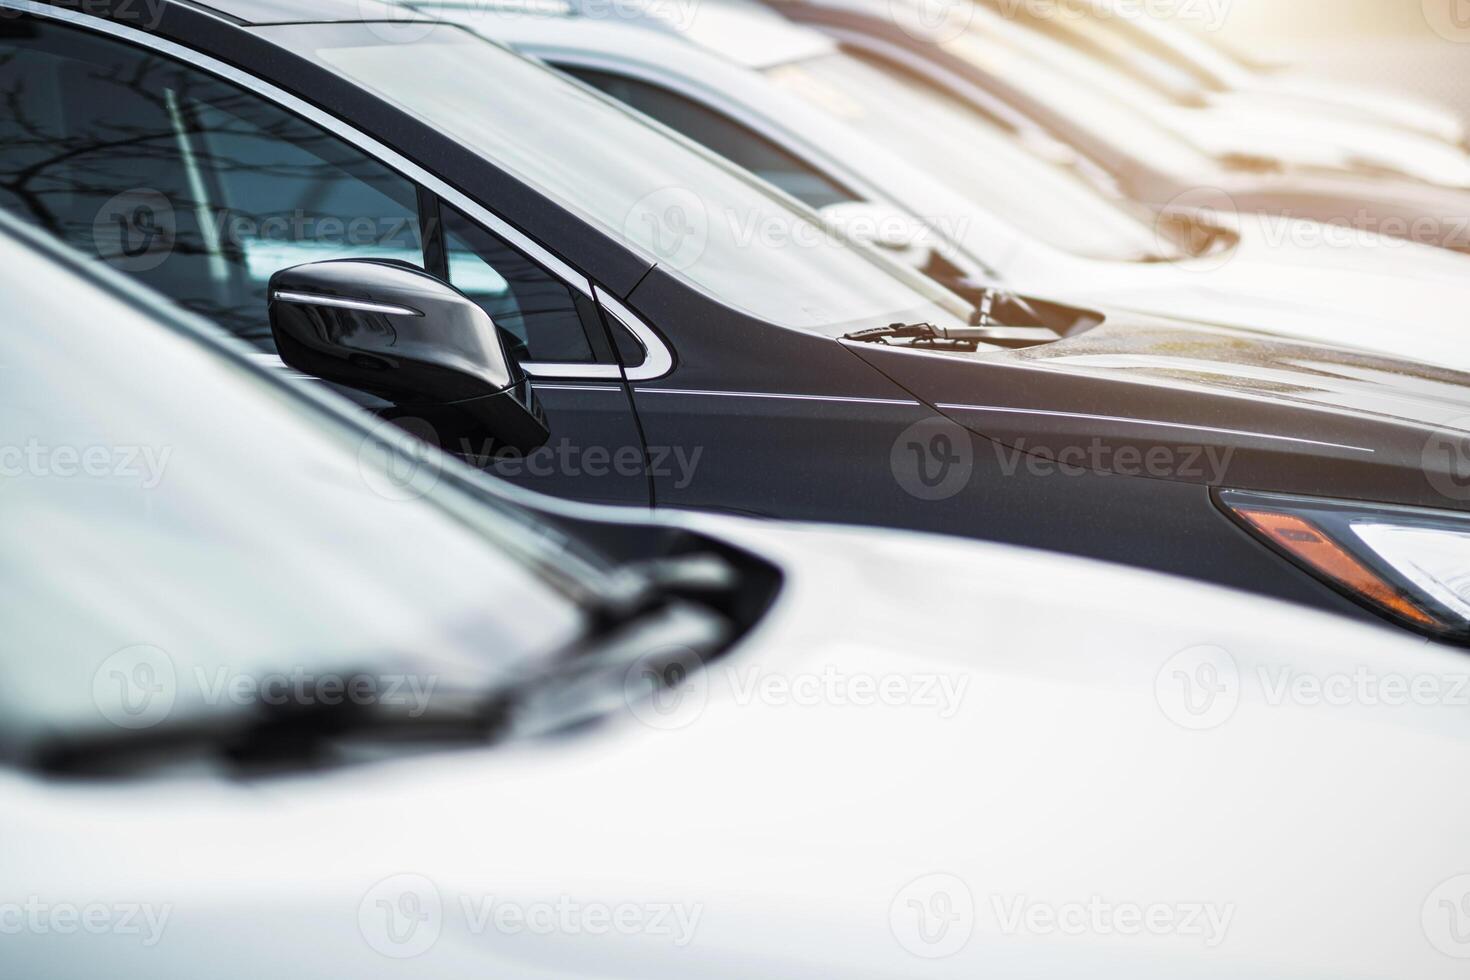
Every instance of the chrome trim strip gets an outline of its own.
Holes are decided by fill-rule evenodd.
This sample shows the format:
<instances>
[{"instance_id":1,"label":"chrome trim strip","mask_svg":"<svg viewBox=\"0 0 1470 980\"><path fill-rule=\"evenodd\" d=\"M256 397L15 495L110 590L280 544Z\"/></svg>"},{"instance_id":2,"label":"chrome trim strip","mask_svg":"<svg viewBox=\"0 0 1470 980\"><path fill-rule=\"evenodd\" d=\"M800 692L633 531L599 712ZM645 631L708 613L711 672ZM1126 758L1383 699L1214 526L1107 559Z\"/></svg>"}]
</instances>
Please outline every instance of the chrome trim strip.
<instances>
[{"instance_id":1,"label":"chrome trim strip","mask_svg":"<svg viewBox=\"0 0 1470 980\"><path fill-rule=\"evenodd\" d=\"M919 406L920 402L912 400L886 399L861 397L734 391L697 390L666 388L645 388L641 387L634 390L639 394L671 394L703 396L812 401L843 403L892 405L899 406Z\"/></svg>"},{"instance_id":2,"label":"chrome trim strip","mask_svg":"<svg viewBox=\"0 0 1470 980\"><path fill-rule=\"evenodd\" d=\"M439 178L377 140L357 130L342 120L263 80L225 63L169 40L97 17L29 0L0 0L0 8L14 9L42 17L65 22L97 33L108 34L163 53L248 89L315 123L434 193L475 221L485 226L588 297L593 298L592 286L588 278L505 221L472 200Z\"/></svg>"},{"instance_id":3,"label":"chrome trim strip","mask_svg":"<svg viewBox=\"0 0 1470 980\"><path fill-rule=\"evenodd\" d=\"M296 304L323 306L393 315L423 317L423 312L408 307L357 300L327 295L278 290L272 293L272 300Z\"/></svg>"},{"instance_id":4,"label":"chrome trim strip","mask_svg":"<svg viewBox=\"0 0 1470 980\"><path fill-rule=\"evenodd\" d=\"M616 365L608 364L586 363L525 362L521 365L524 372L533 378L547 377L554 378L577 378L622 380L621 369Z\"/></svg>"},{"instance_id":5,"label":"chrome trim strip","mask_svg":"<svg viewBox=\"0 0 1470 980\"><path fill-rule=\"evenodd\" d=\"M1154 420L1034 409L947 403L938 403L937 407L942 409L1069 418L1205 432L1247 436L1261 439L1348 450L1373 454L1375 449L1257 432Z\"/></svg>"},{"instance_id":6,"label":"chrome trim strip","mask_svg":"<svg viewBox=\"0 0 1470 980\"><path fill-rule=\"evenodd\" d=\"M599 385L570 385L541 383L533 380L531 383L533 388L538 391L552 390L563 391L587 391L621 393L623 389L619 387Z\"/></svg>"},{"instance_id":7,"label":"chrome trim strip","mask_svg":"<svg viewBox=\"0 0 1470 980\"><path fill-rule=\"evenodd\" d=\"M659 335L623 304L600 287L594 287L594 297L602 307L632 334L645 351L645 359L642 364L624 371L625 378L630 381L646 381L655 380L669 373L673 367L673 354Z\"/></svg>"}]
</instances>

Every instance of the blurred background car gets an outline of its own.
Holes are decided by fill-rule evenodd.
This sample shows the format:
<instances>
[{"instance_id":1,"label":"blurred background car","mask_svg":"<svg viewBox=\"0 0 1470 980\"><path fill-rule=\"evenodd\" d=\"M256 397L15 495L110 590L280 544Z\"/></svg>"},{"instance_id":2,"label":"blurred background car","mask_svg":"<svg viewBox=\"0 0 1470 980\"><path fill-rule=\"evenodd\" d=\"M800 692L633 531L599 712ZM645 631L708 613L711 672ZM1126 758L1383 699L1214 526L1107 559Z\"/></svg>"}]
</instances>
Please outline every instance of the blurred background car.
<instances>
[{"instance_id":1,"label":"blurred background car","mask_svg":"<svg viewBox=\"0 0 1470 980\"><path fill-rule=\"evenodd\" d=\"M1149 108L1159 100L1116 72L1091 63L1068 47L978 6L946 7L950 18L926 20L921 0L778 0L774 5L793 20L819 26L849 46L929 81L983 106L998 98L1106 171L1129 196L1162 211L1258 212L1284 219L1307 219L1344 230L1349 238L1385 235L1461 251L1470 250L1465 188L1456 174L1467 158L1463 151L1431 139L1407 157L1435 170L1413 176L1379 166L1365 167L1340 158L1336 149L1318 143L1293 156L1294 136L1276 134L1230 149L1218 142L1242 131L1232 126L1174 125L1168 121L1195 110L1175 107L1162 116ZM1451 156L1443 169L1431 162Z\"/></svg>"},{"instance_id":2,"label":"blurred background car","mask_svg":"<svg viewBox=\"0 0 1470 980\"><path fill-rule=\"evenodd\" d=\"M1470 302L1470 260L1371 236L1335 241L1330 230L1307 222L1272 223L1251 214L1212 218L1177 212L1163 218L1124 197L1105 172L1003 105L993 115L880 59L844 49L819 31L787 22L762 5L734 0L706 0L688 20L673 22L655 10L611 14L596 0L579 9L491 10L420 0L412 8L456 23L566 71L727 158L823 214L832 225L888 250L948 288L968 295L988 286L1061 302L1200 320L1412 356L1443 367L1468 368L1461 308Z\"/></svg>"},{"instance_id":3,"label":"blurred background car","mask_svg":"<svg viewBox=\"0 0 1470 980\"><path fill-rule=\"evenodd\" d=\"M1232 20L1247 18L1250 2L1231 3L1217 24L1198 17L1185 18L1151 14L1118 0L1058 0L1032 4L1002 0L981 0L992 9L1055 33L1078 47L1148 81L1171 88L1179 99L1197 104L1217 105L1241 102L1248 111L1259 107L1360 120L1421 133L1463 147L1466 135L1464 120L1448 107L1381 87L1344 80L1334 81L1288 70L1285 63L1273 63L1274 52L1267 51L1252 59L1242 38L1240 49L1219 37ZM1318 18L1318 43L1328 22L1351 20L1354 6L1360 12L1396 7L1378 0L1336 3L1328 16Z\"/></svg>"},{"instance_id":4,"label":"blurred background car","mask_svg":"<svg viewBox=\"0 0 1470 980\"><path fill-rule=\"evenodd\" d=\"M827 529L688 515L659 518L533 500L387 429L370 429L352 407L250 364L248 349L123 278L6 221L0 224L0 286L12 302L0 447L26 447L22 465L6 452L0 527L0 614L7 682L0 693L0 814L8 891L0 906L6 969L24 977L403 977L714 977L840 975L907 978L938 964L938 975L1213 977L1249 969L1301 979L1359 971L1430 978L1460 976L1440 903L1456 896L1470 804L1454 778L1470 750L1470 717L1448 697L1464 657L1386 629L1163 576L1022 550L889 532ZM1278 678L1363 676L1437 681L1444 698L1320 705L1299 696L1271 700Z\"/></svg>"}]
</instances>

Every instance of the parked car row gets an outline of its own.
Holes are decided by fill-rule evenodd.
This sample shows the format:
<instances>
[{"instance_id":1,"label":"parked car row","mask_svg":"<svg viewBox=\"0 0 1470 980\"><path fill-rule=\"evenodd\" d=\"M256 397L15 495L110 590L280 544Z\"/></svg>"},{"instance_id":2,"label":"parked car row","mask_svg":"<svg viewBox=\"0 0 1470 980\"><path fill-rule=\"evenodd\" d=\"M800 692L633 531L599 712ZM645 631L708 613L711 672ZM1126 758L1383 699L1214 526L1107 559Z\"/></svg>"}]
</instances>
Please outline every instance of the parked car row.
<instances>
[{"instance_id":1,"label":"parked car row","mask_svg":"<svg viewBox=\"0 0 1470 980\"><path fill-rule=\"evenodd\" d=\"M1175 28L1084 0L953 6L941 22L898 0L707 0L675 17L657 5L334 0L0 0L0 285L16 329L0 368L0 621L7 625L0 962L18 976L779 976L1458 977L1470 950L1470 802L1454 776L1469 755L1470 368L1459 339L1470 260L1443 237L1383 232L1322 241L1333 211L1409 219L1467 213L1463 129L1436 110L1279 79Z\"/></svg>"}]
</instances>

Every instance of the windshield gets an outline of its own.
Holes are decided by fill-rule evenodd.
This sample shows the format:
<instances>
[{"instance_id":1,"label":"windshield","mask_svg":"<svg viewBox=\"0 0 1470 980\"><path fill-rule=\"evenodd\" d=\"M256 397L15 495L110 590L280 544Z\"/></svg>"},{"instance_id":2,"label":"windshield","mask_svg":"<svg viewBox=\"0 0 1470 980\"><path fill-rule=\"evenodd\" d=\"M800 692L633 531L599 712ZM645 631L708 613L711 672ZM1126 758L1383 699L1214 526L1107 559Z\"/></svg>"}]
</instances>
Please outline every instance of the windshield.
<instances>
[{"instance_id":1,"label":"windshield","mask_svg":"<svg viewBox=\"0 0 1470 980\"><path fill-rule=\"evenodd\" d=\"M341 47L341 30L323 32L331 44L312 47L317 57L337 71L414 113L615 237L626 240L719 301L771 323L838 334L856 325L912 318L961 323L969 310L956 296L870 251L842 241L811 211L682 138L581 85L458 28L441 27L419 44L373 42ZM312 25L290 28L295 44L311 43Z\"/></svg>"},{"instance_id":2,"label":"windshield","mask_svg":"<svg viewBox=\"0 0 1470 980\"><path fill-rule=\"evenodd\" d=\"M1053 141L1028 146L1022 137L971 109L961 101L891 67L843 53L832 53L799 63L776 66L765 73L776 84L813 105L860 128L867 135L892 148L1011 224L1063 250L1093 258L1130 261L1158 258L1183 258L1183 251L1160 237L1145 214L1130 204L1105 197L1081 172L1082 161L1074 151Z\"/></svg>"},{"instance_id":3,"label":"windshield","mask_svg":"<svg viewBox=\"0 0 1470 980\"><path fill-rule=\"evenodd\" d=\"M1056 63L970 30L942 43L942 48L1023 93L1097 142L1125 148L1135 157L1146 160L1152 168L1175 174L1208 175L1218 170L1215 159L1161 126L1110 90L1120 84L1099 88L1092 81L1075 76ZM1144 96L1137 105L1157 100L1151 96Z\"/></svg>"},{"instance_id":4,"label":"windshield","mask_svg":"<svg viewBox=\"0 0 1470 980\"><path fill-rule=\"evenodd\" d=\"M1177 64L1175 53L1159 45L1146 28L1132 22L1132 17L1121 13L1098 12L1088 5L1065 4L1032 11L1021 7L1014 15L1037 30L1061 40L1079 51L1102 60L1113 69L1124 72L1162 95L1175 100L1199 99L1205 96L1206 90L1192 71Z\"/></svg>"},{"instance_id":5,"label":"windshield","mask_svg":"<svg viewBox=\"0 0 1470 980\"><path fill-rule=\"evenodd\" d=\"M382 437L357 428L202 340L161 306L145 306L129 284L105 286L0 233L9 328L0 379L0 613L6 682L0 689L0 751L9 754L50 732L114 733L253 710L269 692L358 680L360 696L411 698L436 685L483 689L544 666L585 631L596 558L576 550L519 507L458 488L456 476L404 451L401 432ZM356 695L337 685L338 700Z\"/></svg>"}]
</instances>

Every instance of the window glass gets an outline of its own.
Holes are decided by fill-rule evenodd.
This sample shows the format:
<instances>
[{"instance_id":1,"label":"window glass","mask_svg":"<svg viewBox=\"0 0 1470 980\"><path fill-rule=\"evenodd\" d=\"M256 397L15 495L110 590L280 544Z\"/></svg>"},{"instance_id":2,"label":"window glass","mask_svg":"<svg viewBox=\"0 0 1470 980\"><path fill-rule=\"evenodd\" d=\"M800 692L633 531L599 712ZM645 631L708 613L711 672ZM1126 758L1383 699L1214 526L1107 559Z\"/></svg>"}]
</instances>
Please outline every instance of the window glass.
<instances>
[{"instance_id":1,"label":"window glass","mask_svg":"<svg viewBox=\"0 0 1470 980\"><path fill-rule=\"evenodd\" d=\"M915 320L954 325L962 324L970 308L955 295L868 248L856 247L827 228L818 215L701 148L690 147L632 111L502 47L446 25L416 43L343 43L341 25L296 25L272 35L405 109L610 235L629 242L667 270L729 306L771 323L838 335L859 326Z\"/></svg>"},{"instance_id":2,"label":"window glass","mask_svg":"<svg viewBox=\"0 0 1470 980\"><path fill-rule=\"evenodd\" d=\"M825 112L863 130L886 145L898 147L913 162L1024 232L1080 256L1125 261L1179 257L1183 254L1158 234L1150 218L1130 203L1103 195L1080 170L1081 159L1061 144L1034 145L949 94L888 65L842 52L767 69L766 76L775 84Z\"/></svg>"},{"instance_id":3,"label":"window glass","mask_svg":"<svg viewBox=\"0 0 1470 980\"><path fill-rule=\"evenodd\" d=\"M594 359L570 288L495 236L478 227L454 209L441 205L450 282L488 313L495 324L511 338L512 352L518 359L545 362L586 362Z\"/></svg>"},{"instance_id":4,"label":"window glass","mask_svg":"<svg viewBox=\"0 0 1470 980\"><path fill-rule=\"evenodd\" d=\"M617 100L631 106L765 180L813 208L820 209L835 204L856 201L857 197L776 144L725 115L661 87L636 79L578 67L566 66L563 70L598 88Z\"/></svg>"},{"instance_id":5,"label":"window glass","mask_svg":"<svg viewBox=\"0 0 1470 980\"><path fill-rule=\"evenodd\" d=\"M0 206L43 227L263 348L272 350L265 291L270 274L293 264L336 257L384 257L423 266L415 188L408 181L334 137L251 93L140 48L71 28L28 20L9 22L0 36L0 90L9 110L0 119Z\"/></svg>"}]
</instances>

